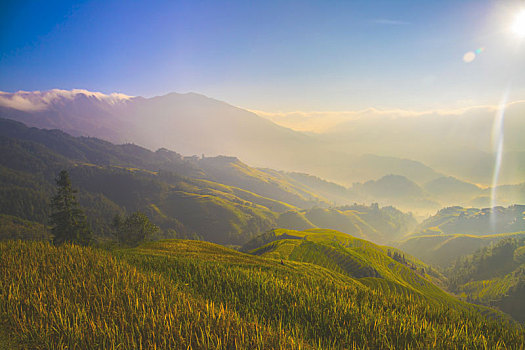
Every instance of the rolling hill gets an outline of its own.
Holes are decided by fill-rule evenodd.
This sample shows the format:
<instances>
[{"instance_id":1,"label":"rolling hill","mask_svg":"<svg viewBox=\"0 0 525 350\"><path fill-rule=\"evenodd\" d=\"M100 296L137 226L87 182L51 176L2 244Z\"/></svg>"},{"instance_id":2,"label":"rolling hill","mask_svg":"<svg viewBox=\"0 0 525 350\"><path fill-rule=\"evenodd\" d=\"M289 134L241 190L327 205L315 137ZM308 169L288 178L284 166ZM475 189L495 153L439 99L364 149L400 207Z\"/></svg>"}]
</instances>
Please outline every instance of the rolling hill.
<instances>
[{"instance_id":1,"label":"rolling hill","mask_svg":"<svg viewBox=\"0 0 525 350\"><path fill-rule=\"evenodd\" d=\"M411 254L428 263L447 268L459 258L473 253L477 250L506 238L516 238L524 236L525 226L525 205L513 205L508 207L500 207L477 209L479 208L465 208L458 206L450 207L439 210L436 214L423 221L415 230L394 244L399 248Z\"/></svg>"},{"instance_id":2,"label":"rolling hill","mask_svg":"<svg viewBox=\"0 0 525 350\"><path fill-rule=\"evenodd\" d=\"M105 343L126 348L146 347L207 349L256 348L304 349L309 348L338 349L417 348L498 347L517 348L525 342L525 334L522 328L501 318L487 318L479 310L498 315L490 310L455 300L421 278L415 277L432 295L426 296L407 287L390 288L395 284L379 282L381 278L355 278L312 263L288 260L283 264L278 260L245 254L210 243L184 240L171 240L150 243L131 249L104 250L67 245L56 247L36 242L0 242L0 312L2 316L1 333L9 336L6 342L24 347L72 347L93 348ZM378 249L363 242L362 250L370 252L367 261L392 264L392 271L401 272L407 270ZM387 264L379 272L385 275L389 272Z\"/></svg>"},{"instance_id":3,"label":"rolling hill","mask_svg":"<svg viewBox=\"0 0 525 350\"><path fill-rule=\"evenodd\" d=\"M325 228L340 231L358 237L378 242L385 242L394 241L405 235L407 232L411 232L417 223L411 214L406 214L392 207L380 207L376 204L368 206L354 204L350 206L345 206L334 208L321 208L317 207L301 211L293 210L285 213L281 213L277 221L277 227L295 230L303 230L311 228Z\"/></svg>"},{"instance_id":4,"label":"rolling hill","mask_svg":"<svg viewBox=\"0 0 525 350\"><path fill-rule=\"evenodd\" d=\"M424 213L441 208L440 203L421 187L416 183L405 176L389 174L376 180L370 180L363 183L354 183L351 190L355 197L362 198L364 202L376 201L382 205L393 205L403 209L420 213Z\"/></svg>"},{"instance_id":5,"label":"rolling hill","mask_svg":"<svg viewBox=\"0 0 525 350\"><path fill-rule=\"evenodd\" d=\"M430 264L439 266L443 268L449 267L460 258L473 253L482 248L506 238L519 237L525 237L525 232L508 233L488 235L448 234L443 234L439 232L432 232L432 230L428 230L425 235L414 236L396 243L396 247Z\"/></svg>"},{"instance_id":6,"label":"rolling hill","mask_svg":"<svg viewBox=\"0 0 525 350\"><path fill-rule=\"evenodd\" d=\"M330 201L315 193L317 185L338 186L318 179L310 189L307 183L294 180L280 172L269 169L263 170L251 167L232 157L186 157L166 149L160 149L154 152L132 144L117 145L92 137L74 137L58 130L44 130L28 127L12 120L0 119L0 213L44 224L47 222L49 199L54 191L54 178L61 169L68 169L81 204L85 209L90 224L100 236L112 236L111 222L114 216L139 210L147 214L162 230L163 237L198 238L224 244L241 244L253 236L276 226L281 214L288 212L328 207ZM388 240L398 232L408 217L394 211L392 215L385 215L380 228L370 226L371 215L359 214L360 218L349 212L360 227L373 227L362 231L361 237L377 240ZM361 206L361 212L366 213L376 207ZM339 229L353 230L355 226L343 226L335 223ZM321 215L316 225L324 225L323 220Z\"/></svg>"},{"instance_id":7,"label":"rolling hill","mask_svg":"<svg viewBox=\"0 0 525 350\"><path fill-rule=\"evenodd\" d=\"M333 206L338 206L350 204L356 200L355 195L350 189L339 184L322 179L317 176L304 173L278 171L266 168L261 168L260 170L277 176L277 175L285 177L288 182L295 184L299 186L303 186L331 201Z\"/></svg>"},{"instance_id":8,"label":"rolling hill","mask_svg":"<svg viewBox=\"0 0 525 350\"><path fill-rule=\"evenodd\" d=\"M477 185L460 180L454 177L448 176L450 177L442 177L431 181L425 184L424 189L440 200L446 203L457 203L455 204L465 203L482 194L482 189Z\"/></svg>"},{"instance_id":9,"label":"rolling hill","mask_svg":"<svg viewBox=\"0 0 525 350\"><path fill-rule=\"evenodd\" d=\"M250 190L263 196L290 203L299 207L310 207L314 204L321 205L327 205L327 200L314 192L306 186L299 183L289 181L287 177L283 176L280 172L253 168L241 162L238 158L234 157L219 156L217 157L205 157L195 160L195 164L207 174L214 181L228 185Z\"/></svg>"},{"instance_id":10,"label":"rolling hill","mask_svg":"<svg viewBox=\"0 0 525 350\"><path fill-rule=\"evenodd\" d=\"M427 265L407 256L397 261L392 257L394 252L400 253L393 248L379 246L365 240L359 239L337 231L324 229L311 229L303 231L277 229L254 238L244 245L242 249L256 255L270 258L306 262L321 266L357 279L361 282L372 287L387 288L420 297L441 301L456 302L452 298L435 286L428 280L435 279L442 283L441 276L435 271L429 270ZM431 271L432 275L427 274Z\"/></svg>"},{"instance_id":11,"label":"rolling hill","mask_svg":"<svg viewBox=\"0 0 525 350\"><path fill-rule=\"evenodd\" d=\"M455 234L459 233L463 234L482 235L502 233L510 233L525 230L525 205L512 205L506 208L499 206L492 208L485 208L481 209L475 208L465 208L458 206L450 207L439 210L436 214L423 221L418 229L419 232L423 233L427 230L438 232L445 234Z\"/></svg>"},{"instance_id":12,"label":"rolling hill","mask_svg":"<svg viewBox=\"0 0 525 350\"><path fill-rule=\"evenodd\" d=\"M458 261L447 272L449 276L449 285L451 290L467 300L482 304L496 307L511 315L520 322L525 322L525 234L501 240L479 250L473 254Z\"/></svg>"}]
</instances>

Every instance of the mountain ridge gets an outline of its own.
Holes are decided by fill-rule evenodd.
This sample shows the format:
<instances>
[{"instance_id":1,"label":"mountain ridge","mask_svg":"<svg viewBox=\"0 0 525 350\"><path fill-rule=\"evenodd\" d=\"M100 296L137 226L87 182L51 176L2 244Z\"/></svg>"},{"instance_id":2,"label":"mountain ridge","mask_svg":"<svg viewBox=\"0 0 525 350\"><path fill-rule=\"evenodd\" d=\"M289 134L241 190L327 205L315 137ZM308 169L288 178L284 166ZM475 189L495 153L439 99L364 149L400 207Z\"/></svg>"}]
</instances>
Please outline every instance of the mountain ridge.
<instances>
[{"instance_id":1,"label":"mountain ridge","mask_svg":"<svg viewBox=\"0 0 525 350\"><path fill-rule=\"evenodd\" d=\"M292 211L307 209L329 207L330 201L316 193L316 189L298 181L292 182L281 172L257 169L247 165L235 157L186 157L163 148L154 152L133 144L117 145L93 137L74 137L58 130L45 130L26 127L23 123L0 118L0 214L18 216L23 219L45 223L49 207L48 201L54 190L54 178L61 169L69 169L73 184L79 191L79 201L86 209L90 223L101 235L110 236L112 217L139 210L144 212L160 227L165 238L183 238L194 237L225 244L240 244L254 235L275 227L280 216ZM384 208L363 206L361 210L347 212L360 227L370 227L367 223L372 217L368 212L379 212L381 227L363 230L363 237L379 240L388 240L399 234L405 220L413 220L410 215ZM319 179L312 183L317 186L339 187ZM323 221L338 209L333 209L316 218Z\"/></svg>"},{"instance_id":2,"label":"mountain ridge","mask_svg":"<svg viewBox=\"0 0 525 350\"><path fill-rule=\"evenodd\" d=\"M278 125L249 111L197 93L180 94L176 92L150 98L122 96L124 102L116 105L107 102L111 97L102 98L97 94L78 89L76 94L70 91L56 90L66 95L65 104L50 105L43 103L27 102L15 93L4 93L0 95L0 117L17 120L38 128L59 128L75 136L100 137L116 143L135 143L151 149L165 148L174 149L183 154L234 155L258 167L267 167L290 171L304 172L349 185L354 182L377 178L392 172L393 166L404 175L417 182L428 181L433 169L411 160L412 167L405 160L391 157L373 158L361 156L350 148L329 149L329 142ZM24 97L30 96L37 101L46 93L22 92ZM17 104L5 103L7 96L23 100ZM47 107L43 109L23 107L24 103Z\"/></svg>"}]
</instances>

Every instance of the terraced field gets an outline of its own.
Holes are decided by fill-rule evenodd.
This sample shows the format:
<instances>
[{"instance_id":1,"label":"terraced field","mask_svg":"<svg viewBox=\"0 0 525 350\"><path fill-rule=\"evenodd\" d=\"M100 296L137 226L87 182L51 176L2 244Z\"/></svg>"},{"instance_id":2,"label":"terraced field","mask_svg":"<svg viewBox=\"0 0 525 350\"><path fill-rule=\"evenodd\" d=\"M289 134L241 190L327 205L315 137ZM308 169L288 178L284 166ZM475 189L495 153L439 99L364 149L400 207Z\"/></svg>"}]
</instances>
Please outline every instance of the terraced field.
<instances>
[{"instance_id":1,"label":"terraced field","mask_svg":"<svg viewBox=\"0 0 525 350\"><path fill-rule=\"evenodd\" d=\"M449 276L449 286L451 290L466 300L498 308L507 313L520 322L525 322L525 238L521 235L514 235L509 238L502 239L495 243L457 261L447 272Z\"/></svg>"},{"instance_id":2,"label":"terraced field","mask_svg":"<svg viewBox=\"0 0 525 350\"><path fill-rule=\"evenodd\" d=\"M259 240L259 248L253 248L252 242L247 243L247 247L252 247L250 253L264 257L290 260L310 263L324 267L359 280L368 285L383 287L388 284L389 290L401 290L432 297L432 299L456 303L456 299L451 297L433 284L435 280L443 282L443 276L435 271L430 274L431 269L425 264L407 255L405 257L405 264L397 261L388 255L389 252L400 252L393 248L385 247L332 230L314 229L299 231L277 229L273 231L273 235L266 238L270 243L264 244L264 240ZM278 239L285 236L287 239ZM296 237L291 240L287 237Z\"/></svg>"},{"instance_id":3,"label":"terraced field","mask_svg":"<svg viewBox=\"0 0 525 350\"><path fill-rule=\"evenodd\" d=\"M344 273L312 263L270 258L241 253L212 243L183 240L169 240L144 244L138 247L106 251L69 245L54 247L44 242L0 242L0 314L3 330L15 336L15 345L32 349L139 348L230 349L382 349L520 348L525 342L525 329L503 319L487 318L474 306L445 297L425 294L423 289L403 285L386 278L371 277L353 278ZM342 234L320 231L314 234L305 232L305 239L289 239L283 243L275 241L281 252L287 251L290 242L302 240L317 245L327 239L337 242ZM353 267L353 263L330 251L327 261L333 261L342 271ZM407 271L398 277L407 283L424 280L400 266L397 271ZM356 248L363 249L372 243L347 238ZM391 259L380 251L386 248L376 246L378 251L365 257L372 263L374 255ZM386 276L386 267L375 266L376 270Z\"/></svg>"}]
</instances>

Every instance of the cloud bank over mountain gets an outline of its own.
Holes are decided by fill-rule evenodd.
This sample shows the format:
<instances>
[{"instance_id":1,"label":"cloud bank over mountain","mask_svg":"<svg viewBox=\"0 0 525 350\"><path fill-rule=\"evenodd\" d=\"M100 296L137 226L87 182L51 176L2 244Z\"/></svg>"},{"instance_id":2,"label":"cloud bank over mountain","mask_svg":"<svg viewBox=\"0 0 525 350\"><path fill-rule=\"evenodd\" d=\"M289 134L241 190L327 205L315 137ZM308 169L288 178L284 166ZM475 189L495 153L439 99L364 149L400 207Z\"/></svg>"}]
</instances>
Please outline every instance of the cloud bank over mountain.
<instances>
[{"instance_id":1,"label":"cloud bank over mountain","mask_svg":"<svg viewBox=\"0 0 525 350\"><path fill-rule=\"evenodd\" d=\"M383 118L396 120L402 118L430 117L436 118L448 116L452 116L461 117L468 114L486 115L493 116L501 107L497 105L480 105L460 108L448 109L436 109L419 111L415 110L401 109L383 109L371 107L366 109L358 110L326 111L302 111L276 112L256 110L249 110L280 125L290 128L294 130L316 133L322 133L336 131L340 125L347 122L350 123L357 120L365 118L372 119L379 118ZM525 108L525 100L519 100L507 104L504 109L514 108L515 105L521 105L521 108Z\"/></svg>"},{"instance_id":2,"label":"cloud bank over mountain","mask_svg":"<svg viewBox=\"0 0 525 350\"><path fill-rule=\"evenodd\" d=\"M4 92L0 91L0 106L6 107L28 112L45 110L55 103L59 103L65 100L73 100L80 95L90 98L94 98L100 101L106 102L110 104L117 104L131 100L134 96L130 96L120 93L105 94L100 92L93 92L83 89L64 90L60 89L54 89L47 91L30 91L19 91L14 93Z\"/></svg>"}]
</instances>

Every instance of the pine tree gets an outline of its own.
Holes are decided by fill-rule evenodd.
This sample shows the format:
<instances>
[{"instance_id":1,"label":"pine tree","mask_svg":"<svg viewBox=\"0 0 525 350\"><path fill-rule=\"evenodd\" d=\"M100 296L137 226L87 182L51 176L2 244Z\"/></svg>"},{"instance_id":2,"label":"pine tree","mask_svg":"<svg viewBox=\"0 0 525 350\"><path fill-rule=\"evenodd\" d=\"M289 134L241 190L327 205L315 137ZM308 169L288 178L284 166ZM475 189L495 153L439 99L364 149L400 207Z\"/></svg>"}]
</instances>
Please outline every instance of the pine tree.
<instances>
[{"instance_id":1,"label":"pine tree","mask_svg":"<svg viewBox=\"0 0 525 350\"><path fill-rule=\"evenodd\" d=\"M90 243L92 239L92 233L87 223L86 218L75 197L76 190L72 188L68 172L66 170L62 170L56 179L57 189L57 193L52 199L51 205L52 213L50 216L51 231L54 236L53 241L55 245L59 245L68 242L86 245Z\"/></svg>"}]
</instances>

